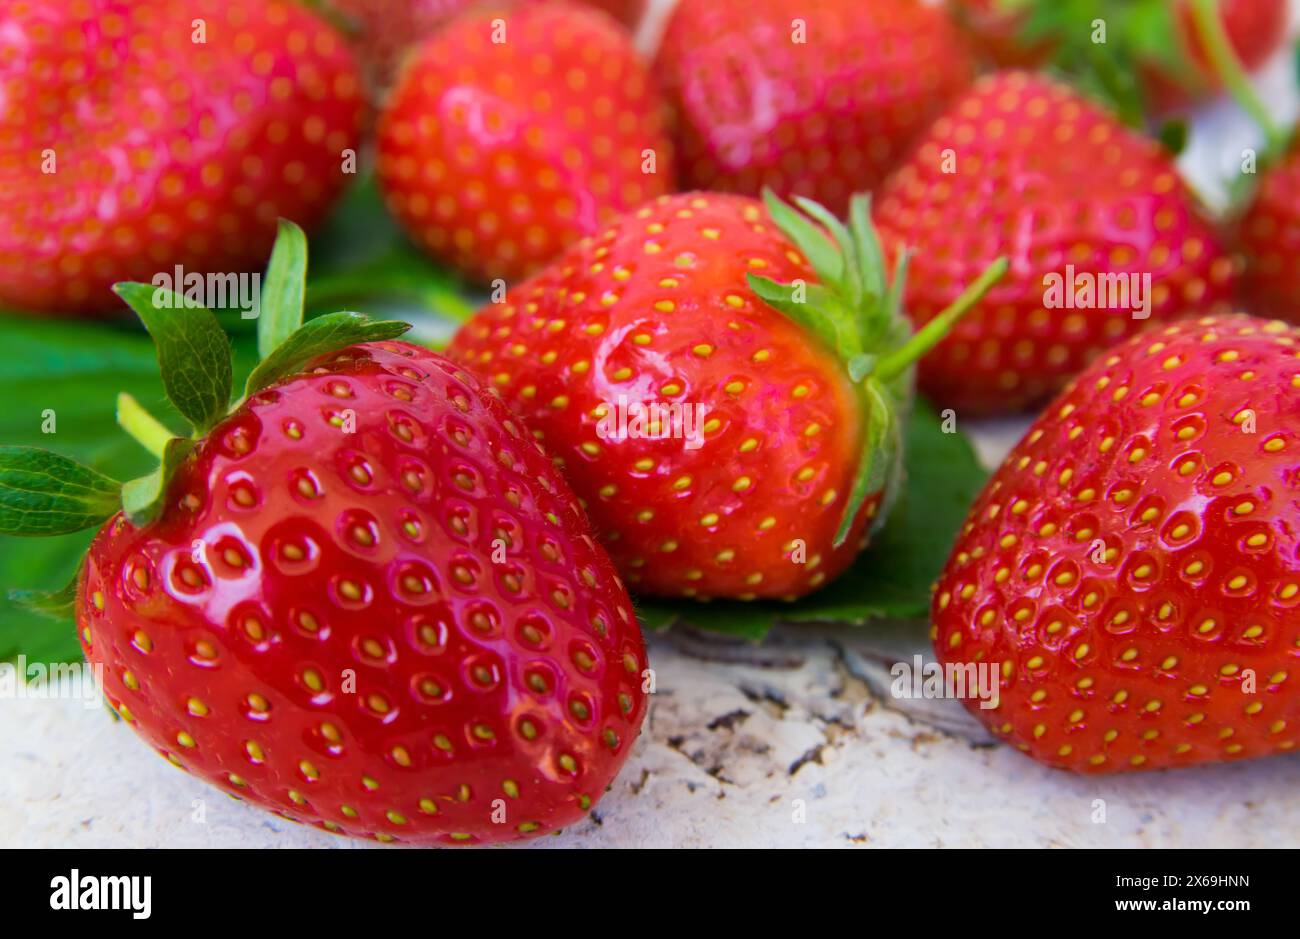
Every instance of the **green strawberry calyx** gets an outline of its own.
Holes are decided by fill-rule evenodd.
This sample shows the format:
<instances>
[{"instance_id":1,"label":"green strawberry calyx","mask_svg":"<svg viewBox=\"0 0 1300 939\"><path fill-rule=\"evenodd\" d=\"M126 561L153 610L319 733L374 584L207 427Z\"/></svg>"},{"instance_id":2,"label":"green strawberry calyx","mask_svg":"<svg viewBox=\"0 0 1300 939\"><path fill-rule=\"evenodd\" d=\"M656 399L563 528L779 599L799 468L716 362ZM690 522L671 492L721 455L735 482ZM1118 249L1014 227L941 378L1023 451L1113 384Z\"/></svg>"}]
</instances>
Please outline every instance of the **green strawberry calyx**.
<instances>
[{"instance_id":1,"label":"green strawberry calyx","mask_svg":"<svg viewBox=\"0 0 1300 939\"><path fill-rule=\"evenodd\" d=\"M846 225L825 208L809 199L796 198L797 210L766 189L762 197L773 222L806 257L820 282L782 284L752 273L747 276L750 287L760 299L808 330L838 356L857 392L865 433L854 483L834 540L837 547L846 541L861 507L871 493L884 491L886 510L901 480L902 428L914 397L915 367L1007 272L1010 262L1004 257L997 259L948 307L915 332L902 307L909 253L900 251L891 277L871 216L869 195L853 196ZM882 524L888 511L881 511L876 524Z\"/></svg>"},{"instance_id":2,"label":"green strawberry calyx","mask_svg":"<svg viewBox=\"0 0 1300 939\"><path fill-rule=\"evenodd\" d=\"M329 313L303 322L307 253L305 233L295 224L282 219L261 290L257 331L260 360L247 379L241 397L232 403L233 373L231 344L212 310L181 295L149 284L129 282L115 284L113 290L134 310L155 342L163 389L169 401L190 426L190 433L178 436L126 393L117 397L118 424L159 460L157 468L144 476L124 483L51 451L32 447L0 446L0 535L58 536L94 527L120 512L136 527L151 523L164 511L171 481L210 430L254 394L302 369L311 360L355 344L396 338L411 327L405 322L373 320L356 312ZM38 612L66 617L75 598L76 576L71 584L59 592L11 591L10 598Z\"/></svg>"},{"instance_id":3,"label":"green strawberry calyx","mask_svg":"<svg viewBox=\"0 0 1300 939\"><path fill-rule=\"evenodd\" d=\"M1017 23L1018 42L1027 49L1044 48L1051 64L1087 92L1111 104L1128 126L1143 127L1151 110L1141 78L1141 66L1154 67L1192 94L1203 89L1204 80L1196 66L1171 0L998 0L996 8Z\"/></svg>"}]
</instances>

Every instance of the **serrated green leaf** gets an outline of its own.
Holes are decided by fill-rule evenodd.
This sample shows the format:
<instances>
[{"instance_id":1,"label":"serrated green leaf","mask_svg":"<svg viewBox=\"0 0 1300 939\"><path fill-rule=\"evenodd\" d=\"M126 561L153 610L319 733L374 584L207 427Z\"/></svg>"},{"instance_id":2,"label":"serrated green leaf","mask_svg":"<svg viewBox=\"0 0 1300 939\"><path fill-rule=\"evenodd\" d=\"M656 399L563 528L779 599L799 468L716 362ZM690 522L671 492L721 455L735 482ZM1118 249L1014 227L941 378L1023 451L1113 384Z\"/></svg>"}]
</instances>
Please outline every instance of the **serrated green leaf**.
<instances>
[{"instance_id":1,"label":"serrated green leaf","mask_svg":"<svg viewBox=\"0 0 1300 939\"><path fill-rule=\"evenodd\" d=\"M307 241L303 230L291 221L280 219L277 236L262 287L257 334L259 356L265 359L300 327L303 321L307 259Z\"/></svg>"},{"instance_id":2,"label":"serrated green leaf","mask_svg":"<svg viewBox=\"0 0 1300 939\"><path fill-rule=\"evenodd\" d=\"M171 291L141 283L118 283L113 288L137 314L154 340L163 385L170 401L201 435L227 414L232 386L231 345L212 311Z\"/></svg>"},{"instance_id":3,"label":"serrated green leaf","mask_svg":"<svg viewBox=\"0 0 1300 939\"><path fill-rule=\"evenodd\" d=\"M18 446L0 446L0 533L27 536L45 536L71 533L100 524L115 513L121 505L121 484L107 476L64 456L44 449Z\"/></svg>"},{"instance_id":4,"label":"serrated green leaf","mask_svg":"<svg viewBox=\"0 0 1300 939\"><path fill-rule=\"evenodd\" d=\"M864 624L874 618L917 619L928 615L931 586L947 559L957 533L986 476L965 436L957 432L945 434L939 418L928 404L918 401L906 426L904 475L897 505L868 548L845 573L823 589L794 603L685 602L644 599L637 604L638 615L648 629L663 629L680 619L702 629L760 640L776 622Z\"/></svg>"},{"instance_id":5,"label":"serrated green leaf","mask_svg":"<svg viewBox=\"0 0 1300 939\"><path fill-rule=\"evenodd\" d=\"M318 317L306 323L259 364L250 375L246 385L245 396L250 395L297 371L308 362L320 356L358 343L382 341L396 338L410 329L410 324L394 321L372 321L363 314L351 312L338 312Z\"/></svg>"},{"instance_id":6,"label":"serrated green leaf","mask_svg":"<svg viewBox=\"0 0 1300 939\"><path fill-rule=\"evenodd\" d=\"M169 486L176 472L188 457L197 444L193 439L175 437L167 442L159 466L152 472L122 485L122 508L129 521L137 527L148 524L156 519L164 507Z\"/></svg>"}]
</instances>

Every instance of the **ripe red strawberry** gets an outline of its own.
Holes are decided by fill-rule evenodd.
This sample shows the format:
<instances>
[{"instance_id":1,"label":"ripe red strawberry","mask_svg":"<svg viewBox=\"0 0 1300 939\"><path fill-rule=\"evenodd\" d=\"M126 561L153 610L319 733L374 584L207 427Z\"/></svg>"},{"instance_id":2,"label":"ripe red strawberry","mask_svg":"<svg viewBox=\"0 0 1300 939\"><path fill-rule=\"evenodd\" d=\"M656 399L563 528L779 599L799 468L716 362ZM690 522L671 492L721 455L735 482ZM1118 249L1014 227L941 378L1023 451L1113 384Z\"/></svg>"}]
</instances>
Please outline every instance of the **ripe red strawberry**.
<instances>
[{"instance_id":1,"label":"ripe red strawberry","mask_svg":"<svg viewBox=\"0 0 1300 939\"><path fill-rule=\"evenodd\" d=\"M970 709L998 735L1044 763L1085 773L1153 769L1292 751L1300 728L1300 562L1300 523L1291 489L1300 450L1294 416L1300 377L1300 330L1245 316L1184 321L1135 336L1089 368L1045 411L978 497L935 591L933 636L942 663L991 665L1002 676L999 707Z\"/></svg>"},{"instance_id":2,"label":"ripe red strawberry","mask_svg":"<svg viewBox=\"0 0 1300 939\"><path fill-rule=\"evenodd\" d=\"M936 113L971 80L972 59L945 14L913 0L823 0L815 5L799 0L682 0L671 17L654 67L675 110L682 176L688 186L757 195L765 186L783 196L800 195L814 198L842 216L853 192L874 188L905 154Z\"/></svg>"},{"instance_id":3,"label":"ripe red strawberry","mask_svg":"<svg viewBox=\"0 0 1300 939\"><path fill-rule=\"evenodd\" d=\"M961 299L926 336L912 337L897 303L901 279L889 284L863 199L854 202L850 232L813 202L803 206L835 236L832 243L815 225L773 197L766 206L745 196L698 193L663 197L621 218L599 235L582 241L538 276L512 289L505 302L486 306L454 336L449 353L482 374L527 421L565 471L630 585L648 595L789 599L810 592L841 573L861 548L897 482L898 430L911 398L912 363L979 293Z\"/></svg>"},{"instance_id":4,"label":"ripe red strawberry","mask_svg":"<svg viewBox=\"0 0 1300 939\"><path fill-rule=\"evenodd\" d=\"M905 306L919 324L955 298L961 284L998 254L1011 256L1011 272L921 365L921 385L938 403L972 414L1022 409L1044 400L1109 344L1144 327L1143 311L1153 320L1215 310L1229 303L1237 270L1161 146L1124 128L1112 116L1064 86L1026 72L988 75L938 120L912 157L882 188L875 218L888 251L904 245L917 250ZM1095 288L1090 309L1084 288L1090 279Z\"/></svg>"},{"instance_id":5,"label":"ripe red strawberry","mask_svg":"<svg viewBox=\"0 0 1300 939\"><path fill-rule=\"evenodd\" d=\"M1192 0L950 0L955 15L968 29L981 50L1002 67L1037 67L1053 62L1100 87L1107 87L1112 80L1096 71L1097 52L1106 53L1114 73L1127 82L1137 75L1140 95L1152 111L1160 112L1191 104L1219 90L1221 86L1193 22ZM1215 0L1227 37L1247 68L1258 69L1285 39L1288 13L1287 0ZM1106 43L1093 42L1096 20L1107 22Z\"/></svg>"},{"instance_id":6,"label":"ripe red strawberry","mask_svg":"<svg viewBox=\"0 0 1300 939\"><path fill-rule=\"evenodd\" d=\"M355 23L355 40L362 58L369 67L379 87L387 86L396 74L406 52L440 28L457 15L474 5L475 0L406 0L397 4L390 0L333 0L332 7ZM635 28L645 11L645 0L581 0L586 5L604 10L629 29ZM553 0L518 0L524 3L545 3Z\"/></svg>"},{"instance_id":7,"label":"ripe red strawberry","mask_svg":"<svg viewBox=\"0 0 1300 939\"><path fill-rule=\"evenodd\" d=\"M295 3L260 0L89 0L71 5L20 0L7 5L0 37L0 305L50 313L82 313L114 308L110 287L117 280L142 280L178 265L195 273L256 271L271 246L281 215L308 226L320 218L346 180L343 151L357 147L362 105L357 66L338 33Z\"/></svg>"},{"instance_id":8,"label":"ripe red strawberry","mask_svg":"<svg viewBox=\"0 0 1300 939\"><path fill-rule=\"evenodd\" d=\"M1300 144L1293 142L1287 151L1260 175L1259 186L1240 224L1240 242L1247 261L1244 288L1251 310L1261 315L1276 316L1293 322L1300 321L1300 220Z\"/></svg>"},{"instance_id":9,"label":"ripe red strawberry","mask_svg":"<svg viewBox=\"0 0 1300 939\"><path fill-rule=\"evenodd\" d=\"M477 280L522 278L618 212L673 188L672 149L662 129L662 104L626 33L603 14L566 3L510 8L477 8L448 24L415 53L380 117L377 165L389 208L415 239L435 255Z\"/></svg>"},{"instance_id":10,"label":"ripe red strawberry","mask_svg":"<svg viewBox=\"0 0 1300 939\"><path fill-rule=\"evenodd\" d=\"M67 486L35 504L25 472L52 469L65 481L90 477L94 503L77 528L122 505L95 538L76 589L75 612L88 661L103 668L103 687L113 709L168 760L226 791L284 816L352 836L421 844L509 841L542 834L579 820L604 791L626 757L646 712L641 677L647 659L629 599L564 480L506 407L457 366L419 346L387 340L405 324L367 323L355 313L311 320L266 359L242 404L198 429L202 438L169 443L159 501L143 510L137 493L45 451L0 448L0 527L10 533L67 530ZM150 287L123 288L152 331L186 329L148 307ZM216 374L216 361L192 364L188 376ZM125 426L148 424L129 406Z\"/></svg>"}]
</instances>

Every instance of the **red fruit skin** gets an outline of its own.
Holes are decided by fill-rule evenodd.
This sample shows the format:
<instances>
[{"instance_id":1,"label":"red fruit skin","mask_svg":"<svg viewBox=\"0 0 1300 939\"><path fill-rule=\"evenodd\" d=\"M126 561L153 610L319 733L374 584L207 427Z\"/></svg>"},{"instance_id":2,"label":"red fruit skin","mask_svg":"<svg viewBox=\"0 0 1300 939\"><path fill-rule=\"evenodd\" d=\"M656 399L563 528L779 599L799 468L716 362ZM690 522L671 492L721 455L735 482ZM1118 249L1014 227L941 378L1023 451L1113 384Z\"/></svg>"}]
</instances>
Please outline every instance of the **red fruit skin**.
<instances>
[{"instance_id":1,"label":"red fruit skin","mask_svg":"<svg viewBox=\"0 0 1300 939\"><path fill-rule=\"evenodd\" d=\"M355 43L362 59L370 69L377 84L382 88L391 83L408 51L456 16L475 5L474 0L336 0L333 7L352 20L356 28ZM645 11L646 0L582 0L583 4L606 12L628 29L635 29ZM554 0L520 0L521 3L546 3Z\"/></svg>"},{"instance_id":2,"label":"red fruit skin","mask_svg":"<svg viewBox=\"0 0 1300 939\"><path fill-rule=\"evenodd\" d=\"M943 12L909 0L826 0L813 6L801 0L681 0L670 20L654 67L673 106L684 185L758 195L766 185L782 196L807 195L842 216L853 192L874 189L899 162L939 110L971 81L973 63L958 33ZM806 23L806 43L792 42L793 21Z\"/></svg>"},{"instance_id":3,"label":"red fruit skin","mask_svg":"<svg viewBox=\"0 0 1300 939\"><path fill-rule=\"evenodd\" d=\"M1030 73L1006 72L982 78L937 121L908 162L883 186L877 203L876 222L887 251L895 256L904 245L914 251L906 294L907 310L919 326L944 308L997 256L1007 255L1011 272L987 294L920 365L920 386L940 405L971 415L1021 411L1045 400L1108 345L1148 325L1133 316L1133 303L1087 309L1048 308L1048 275L1064 278L1072 264L1076 274L1150 276L1150 321L1227 309L1233 299L1238 263L1225 250L1160 145L1124 128L1113 117L1063 85Z\"/></svg>"},{"instance_id":4,"label":"red fruit skin","mask_svg":"<svg viewBox=\"0 0 1300 939\"><path fill-rule=\"evenodd\" d=\"M181 768L239 797L295 820L356 837L420 844L500 842L544 834L581 818L615 776L638 732L647 706L641 688L645 652L629 599L564 481L504 405L446 359L414 345L392 342L357 346L318 361L311 371L257 395L218 426L176 480L168 510L158 522L136 529L119 516L107 523L92 545L77 605L87 660L103 669L103 686L111 704L149 744ZM505 824L493 823L494 800L506 804ZM330 422L354 414L355 434Z\"/></svg>"},{"instance_id":5,"label":"red fruit skin","mask_svg":"<svg viewBox=\"0 0 1300 939\"><path fill-rule=\"evenodd\" d=\"M389 209L419 244L475 281L520 280L621 211L673 188L672 148L664 130L664 106L627 34L605 15L573 5L551 3L503 12L494 7L476 8L440 30L415 53L382 113L378 128L378 171ZM493 43L494 20L504 18L507 41ZM645 150L654 150L655 173L642 173Z\"/></svg>"},{"instance_id":6,"label":"red fruit skin","mask_svg":"<svg viewBox=\"0 0 1300 939\"><path fill-rule=\"evenodd\" d=\"M1079 772L1096 773L1173 767L1292 751L1300 728L1300 521L1292 494L1300 460L1298 331L1279 322L1236 316L1183 321L1132 337L1089 368L1044 412L980 494L936 587L933 637L940 662L993 664L1001 673L1000 707L982 711L971 699L965 703L995 734L1042 763Z\"/></svg>"},{"instance_id":7,"label":"red fruit skin","mask_svg":"<svg viewBox=\"0 0 1300 939\"><path fill-rule=\"evenodd\" d=\"M160 271L236 273L261 270L282 216L308 228L318 221L349 177L343 171L343 150L357 148L363 104L357 66L344 41L333 29L297 4L262 0L89 0L78 5L22 1L7 8L0 40L0 306L48 314L93 313L119 304L109 287L120 280L148 281ZM192 42L197 18L206 23L206 43Z\"/></svg>"},{"instance_id":8,"label":"red fruit skin","mask_svg":"<svg viewBox=\"0 0 1300 939\"><path fill-rule=\"evenodd\" d=\"M1246 259L1243 291L1251 311L1259 315L1273 316L1292 322L1300 322L1300 172L1300 146L1293 145L1274 165L1267 168L1261 176L1259 186L1246 213L1239 223L1240 244Z\"/></svg>"},{"instance_id":9,"label":"red fruit skin","mask_svg":"<svg viewBox=\"0 0 1300 939\"><path fill-rule=\"evenodd\" d=\"M832 544L853 480L864 438L855 395L840 360L799 326L756 298L744 277L751 270L783 283L817 280L808 263L778 231L756 199L725 194L695 193L661 197L580 243L535 278L510 290L505 303L487 305L456 333L448 352L480 373L529 424L560 464L633 591L664 596L790 599L808 593L842 573L866 541L867 525L879 509L880 493L871 493L842 547ZM695 444L685 435L601 432L601 414L618 414L620 396L631 404L691 404L698 419Z\"/></svg>"},{"instance_id":10,"label":"red fruit skin","mask_svg":"<svg viewBox=\"0 0 1300 939\"><path fill-rule=\"evenodd\" d=\"M1048 42L1028 47L1017 38L1020 27L1017 14L996 9L1000 0L950 0L955 15L970 33L979 49L999 66L1006 68L1036 68L1045 64L1053 52ZM1186 0L1170 0L1176 5L1180 36L1196 67L1194 74L1187 76L1169 75L1158 67L1144 66L1139 70L1155 111L1164 112L1188 106L1219 91L1222 85L1209 63ZM1257 69L1278 49L1285 37L1288 13L1287 0L1220 0L1219 9L1228 38L1247 70ZM1188 88L1189 81L1200 88Z\"/></svg>"}]
</instances>

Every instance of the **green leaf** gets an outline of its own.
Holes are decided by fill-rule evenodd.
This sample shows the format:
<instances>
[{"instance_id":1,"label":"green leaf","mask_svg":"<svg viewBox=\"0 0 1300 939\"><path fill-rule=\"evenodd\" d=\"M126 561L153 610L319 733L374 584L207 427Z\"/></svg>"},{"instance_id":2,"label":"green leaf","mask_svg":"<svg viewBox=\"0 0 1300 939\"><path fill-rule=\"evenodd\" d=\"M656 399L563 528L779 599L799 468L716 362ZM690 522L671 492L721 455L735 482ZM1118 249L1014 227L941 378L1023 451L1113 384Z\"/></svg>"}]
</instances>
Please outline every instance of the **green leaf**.
<instances>
[{"instance_id":1,"label":"green leaf","mask_svg":"<svg viewBox=\"0 0 1300 939\"><path fill-rule=\"evenodd\" d=\"M302 325L307 267L307 242L303 230L291 221L280 218L278 232L262 288L257 335L259 356L265 359Z\"/></svg>"},{"instance_id":2,"label":"green leaf","mask_svg":"<svg viewBox=\"0 0 1300 939\"><path fill-rule=\"evenodd\" d=\"M137 527L148 524L156 519L163 509L170 484L176 472L185 461L198 443L192 439L176 437L166 443L159 466L152 472L122 485L121 501L123 510L130 522Z\"/></svg>"},{"instance_id":3,"label":"green leaf","mask_svg":"<svg viewBox=\"0 0 1300 939\"><path fill-rule=\"evenodd\" d=\"M77 571L64 588L52 591L13 589L9 590L9 599L19 607L46 618L58 621L66 621L74 618L76 598L79 584L81 567L79 564Z\"/></svg>"},{"instance_id":4,"label":"green leaf","mask_svg":"<svg viewBox=\"0 0 1300 939\"><path fill-rule=\"evenodd\" d=\"M863 624L875 618L918 619L929 615L930 588L947 559L956 535L987 476L962 433L944 433L938 415L920 400L905 428L904 476L897 504L883 528L873 536L870 546L845 573L823 589L794 603L687 602L644 599L637 604L638 614L647 629L663 629L680 619L702 629L761 640L776 622L799 623L821 622Z\"/></svg>"},{"instance_id":5,"label":"green leaf","mask_svg":"<svg viewBox=\"0 0 1300 939\"><path fill-rule=\"evenodd\" d=\"M38 448L0 445L0 533L30 536L66 534L98 525L118 511L121 504L121 483L64 456Z\"/></svg>"},{"instance_id":6,"label":"green leaf","mask_svg":"<svg viewBox=\"0 0 1300 939\"><path fill-rule=\"evenodd\" d=\"M201 435L227 414L232 386L231 346L212 311L171 291L141 283L118 283L113 288L137 314L155 341L163 385L170 401Z\"/></svg>"},{"instance_id":7,"label":"green leaf","mask_svg":"<svg viewBox=\"0 0 1300 939\"><path fill-rule=\"evenodd\" d=\"M398 337L410 328L409 324L395 321L373 321L363 314L351 312L339 312L321 316L307 322L260 363L249 376L244 395L251 395L280 379L293 374L312 359L357 343L381 341Z\"/></svg>"}]
</instances>

